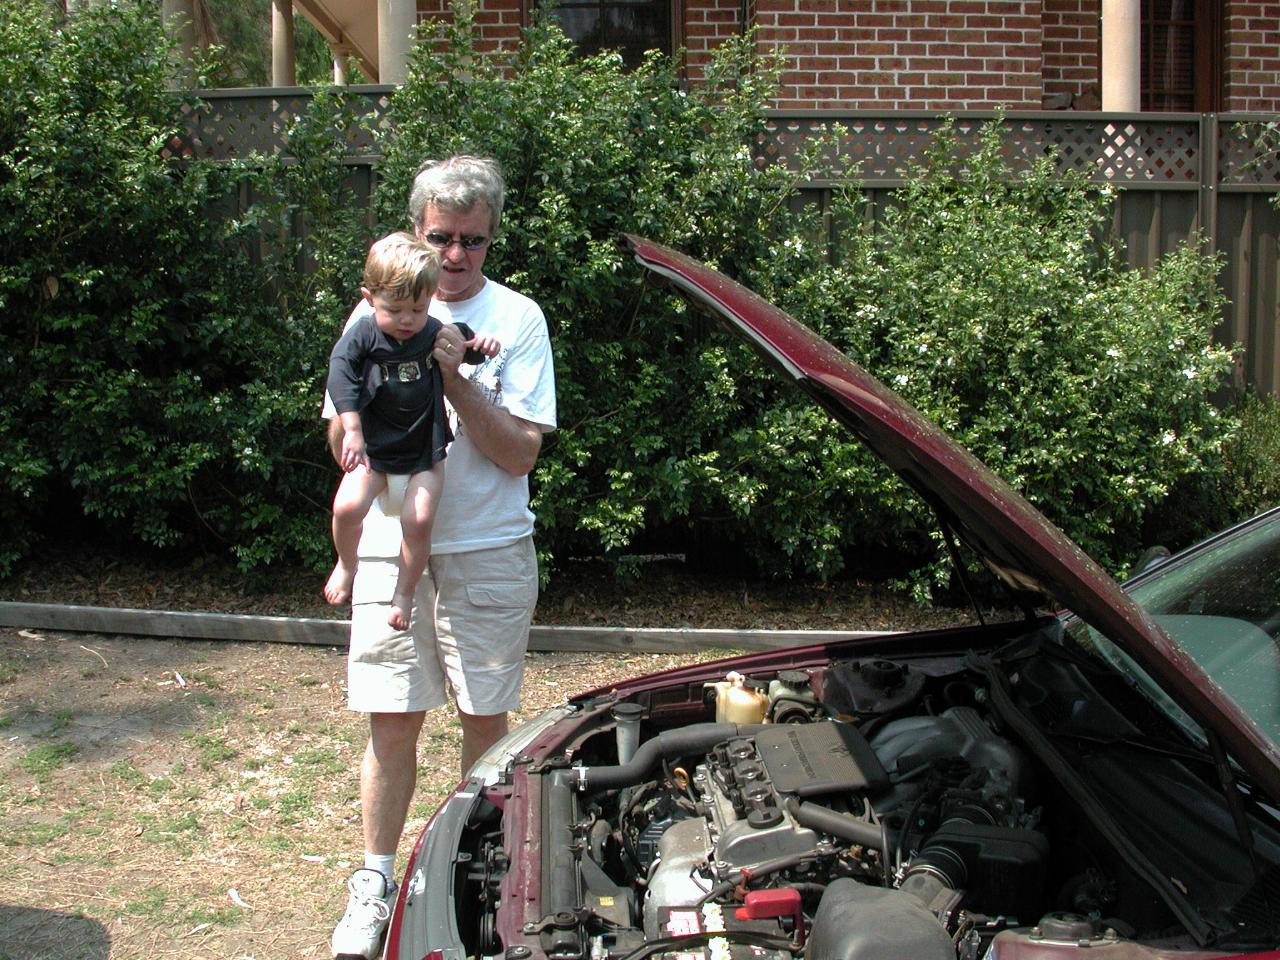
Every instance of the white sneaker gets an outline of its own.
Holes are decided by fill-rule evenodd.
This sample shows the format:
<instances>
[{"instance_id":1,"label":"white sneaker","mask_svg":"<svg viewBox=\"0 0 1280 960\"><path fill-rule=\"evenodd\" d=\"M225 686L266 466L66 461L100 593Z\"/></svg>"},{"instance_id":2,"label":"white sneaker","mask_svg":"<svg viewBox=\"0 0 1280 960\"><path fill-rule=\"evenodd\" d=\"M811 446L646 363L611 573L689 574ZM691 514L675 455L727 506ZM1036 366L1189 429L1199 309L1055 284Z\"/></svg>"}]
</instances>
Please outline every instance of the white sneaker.
<instances>
[{"instance_id":1,"label":"white sneaker","mask_svg":"<svg viewBox=\"0 0 1280 960\"><path fill-rule=\"evenodd\" d=\"M349 898L345 914L336 926L331 939L333 958L344 960L372 960L379 955L385 930L389 920L391 909L389 903L397 888L389 885L383 875L378 870L363 868L355 871L348 882Z\"/></svg>"}]
</instances>

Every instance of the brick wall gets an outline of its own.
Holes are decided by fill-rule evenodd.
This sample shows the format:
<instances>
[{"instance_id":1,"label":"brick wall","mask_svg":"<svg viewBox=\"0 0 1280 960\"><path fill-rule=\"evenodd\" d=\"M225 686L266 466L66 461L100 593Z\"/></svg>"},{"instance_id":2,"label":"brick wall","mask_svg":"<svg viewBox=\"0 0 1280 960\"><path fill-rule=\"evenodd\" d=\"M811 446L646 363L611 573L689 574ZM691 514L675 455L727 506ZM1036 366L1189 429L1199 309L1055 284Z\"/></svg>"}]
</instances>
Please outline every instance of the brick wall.
<instances>
[{"instance_id":1,"label":"brick wall","mask_svg":"<svg viewBox=\"0 0 1280 960\"><path fill-rule=\"evenodd\" d=\"M1100 110L1100 0L1043 0L1042 72L1045 107Z\"/></svg>"},{"instance_id":2,"label":"brick wall","mask_svg":"<svg viewBox=\"0 0 1280 960\"><path fill-rule=\"evenodd\" d=\"M756 0L756 21L761 48L784 47L788 67L777 104L781 108L821 108L874 109L897 108L944 109L986 108L1004 104L1026 109L1041 107L1041 0Z\"/></svg>"},{"instance_id":3,"label":"brick wall","mask_svg":"<svg viewBox=\"0 0 1280 960\"><path fill-rule=\"evenodd\" d=\"M691 83L703 78L705 67L715 46L727 39L740 34L743 4L740 0L685 0L685 15L683 44L686 50L686 70ZM751 2L748 7L748 19L752 14L755 3Z\"/></svg>"},{"instance_id":4,"label":"brick wall","mask_svg":"<svg viewBox=\"0 0 1280 960\"><path fill-rule=\"evenodd\" d=\"M1004 104L1020 110L1054 106L1096 111L1100 106L1100 0L684 0L683 44L690 81L699 81L714 46L743 29L742 17L757 27L760 48L784 50L786 70L776 106L791 109L985 109ZM1280 0L1224 0L1223 27L1224 111L1280 112ZM531 0L481 0L477 17L483 50L515 44ZM451 17L451 0L418 0L419 17Z\"/></svg>"},{"instance_id":5,"label":"brick wall","mask_svg":"<svg viewBox=\"0 0 1280 960\"><path fill-rule=\"evenodd\" d=\"M476 45L477 51L490 51L502 47L511 48L519 44L524 18L524 0L481 0L475 18L479 40ZM418 21L429 19L449 22L453 19L453 0L417 0Z\"/></svg>"},{"instance_id":6,"label":"brick wall","mask_svg":"<svg viewBox=\"0 0 1280 960\"><path fill-rule=\"evenodd\" d=\"M1228 0L1224 17L1224 74L1225 78L1223 106L1225 111L1250 112L1280 112L1280 0Z\"/></svg>"}]
</instances>

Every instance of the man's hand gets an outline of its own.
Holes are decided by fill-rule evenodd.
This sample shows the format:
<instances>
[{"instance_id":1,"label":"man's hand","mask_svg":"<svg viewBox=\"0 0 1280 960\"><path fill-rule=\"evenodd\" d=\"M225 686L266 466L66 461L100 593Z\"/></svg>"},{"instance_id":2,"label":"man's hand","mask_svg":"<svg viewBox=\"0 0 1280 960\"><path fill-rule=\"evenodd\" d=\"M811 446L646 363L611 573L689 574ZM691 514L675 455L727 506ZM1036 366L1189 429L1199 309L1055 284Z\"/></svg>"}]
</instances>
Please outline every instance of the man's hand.
<instances>
[{"instance_id":1,"label":"man's hand","mask_svg":"<svg viewBox=\"0 0 1280 960\"><path fill-rule=\"evenodd\" d=\"M534 467L542 442L542 427L511 414L505 407L493 404L488 396L479 386L459 374L459 367L467 344L463 341L461 332L452 324L445 324L438 335L433 350L433 356L441 373L446 397L454 408L465 431L480 452L512 476L526 476ZM476 335L472 344L490 343L497 350L498 341Z\"/></svg>"},{"instance_id":2,"label":"man's hand","mask_svg":"<svg viewBox=\"0 0 1280 960\"><path fill-rule=\"evenodd\" d=\"M433 357L444 377L448 378L456 375L467 345L457 327L452 324L443 324L433 347Z\"/></svg>"}]
</instances>

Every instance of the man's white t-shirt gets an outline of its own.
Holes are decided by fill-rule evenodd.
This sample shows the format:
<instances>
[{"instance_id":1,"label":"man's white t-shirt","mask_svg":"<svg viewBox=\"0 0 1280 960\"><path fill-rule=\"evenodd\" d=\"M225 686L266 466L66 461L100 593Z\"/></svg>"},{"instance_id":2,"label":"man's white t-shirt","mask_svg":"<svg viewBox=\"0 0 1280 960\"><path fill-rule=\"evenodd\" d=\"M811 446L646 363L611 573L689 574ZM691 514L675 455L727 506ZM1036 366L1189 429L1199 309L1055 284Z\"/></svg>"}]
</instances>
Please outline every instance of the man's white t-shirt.
<instances>
[{"instance_id":1,"label":"man's white t-shirt","mask_svg":"<svg viewBox=\"0 0 1280 960\"><path fill-rule=\"evenodd\" d=\"M498 339L500 352L480 365L460 367L461 372L480 387L491 402L549 432L556 427L554 367L546 321L535 301L487 278L480 292L468 300L447 302L432 299L429 314L444 323L466 323L474 332ZM444 462L446 480L432 529L433 554L459 553L509 545L533 533L534 515L529 509L528 476L513 477L476 448L454 410L446 403L450 426L455 436ZM389 492L377 500L367 515L359 550L360 558L393 558L399 555L401 536L398 509L406 478L392 477ZM374 310L367 301L361 300L347 321L347 327ZM323 416L330 417L335 413L327 395Z\"/></svg>"}]
</instances>

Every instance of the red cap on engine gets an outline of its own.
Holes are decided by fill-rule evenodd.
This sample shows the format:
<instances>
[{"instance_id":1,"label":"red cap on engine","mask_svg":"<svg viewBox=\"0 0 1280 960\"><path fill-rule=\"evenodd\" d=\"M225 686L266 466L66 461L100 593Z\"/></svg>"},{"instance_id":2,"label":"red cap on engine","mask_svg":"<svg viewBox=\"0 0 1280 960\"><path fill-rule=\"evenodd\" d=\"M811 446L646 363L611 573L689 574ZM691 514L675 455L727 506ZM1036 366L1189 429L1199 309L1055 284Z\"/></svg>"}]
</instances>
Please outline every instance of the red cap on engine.
<instances>
[{"instance_id":1,"label":"red cap on engine","mask_svg":"<svg viewBox=\"0 0 1280 960\"><path fill-rule=\"evenodd\" d=\"M779 888L751 891L745 894L743 906L736 909L735 914L738 919L762 919L789 916L794 918L796 938L803 945L805 934L800 892L792 888Z\"/></svg>"}]
</instances>

